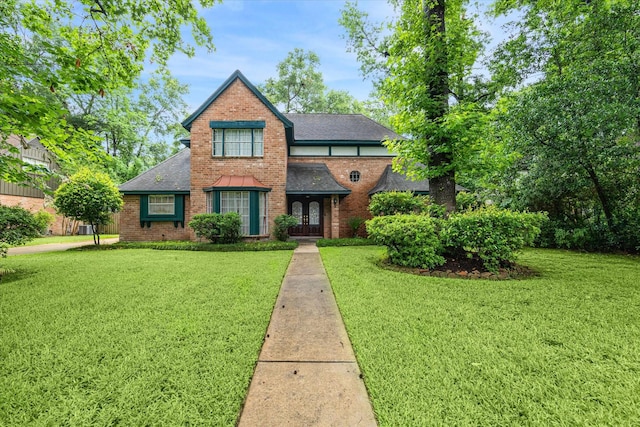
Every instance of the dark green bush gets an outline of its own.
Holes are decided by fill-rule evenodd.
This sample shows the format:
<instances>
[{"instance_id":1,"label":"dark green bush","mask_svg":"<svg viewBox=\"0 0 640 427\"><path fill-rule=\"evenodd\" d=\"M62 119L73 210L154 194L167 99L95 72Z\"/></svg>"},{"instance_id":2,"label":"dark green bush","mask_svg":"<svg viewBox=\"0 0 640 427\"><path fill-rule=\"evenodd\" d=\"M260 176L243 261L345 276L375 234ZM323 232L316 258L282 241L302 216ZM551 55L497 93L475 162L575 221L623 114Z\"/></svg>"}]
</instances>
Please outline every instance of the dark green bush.
<instances>
[{"instance_id":1,"label":"dark green bush","mask_svg":"<svg viewBox=\"0 0 640 427\"><path fill-rule=\"evenodd\" d=\"M377 216L366 222L367 231L371 240L380 245L386 246L390 261L394 264L408 267L433 268L443 264L445 260L442 254L442 247L437 233L441 220L424 215L393 215L389 216Z\"/></svg>"},{"instance_id":2,"label":"dark green bush","mask_svg":"<svg viewBox=\"0 0 640 427\"><path fill-rule=\"evenodd\" d=\"M288 231L290 227L296 226L298 223L298 219L293 216L285 214L277 216L274 220L275 227L273 232L277 240L282 241L286 241L289 237Z\"/></svg>"},{"instance_id":3,"label":"dark green bush","mask_svg":"<svg viewBox=\"0 0 640 427\"><path fill-rule=\"evenodd\" d=\"M541 226L546 220L546 215L538 213L523 213L500 209L492 207L477 210L451 214L445 222L441 234L442 243L447 253L455 257L464 256L470 257L477 255L489 271L497 271L501 264L513 263L516 258L516 252L526 246L532 245L535 239L539 235Z\"/></svg>"},{"instance_id":4,"label":"dark green bush","mask_svg":"<svg viewBox=\"0 0 640 427\"><path fill-rule=\"evenodd\" d=\"M316 243L316 247L332 247L355 246L366 246L377 245L373 240L366 238L337 238L335 239L319 239Z\"/></svg>"},{"instance_id":5,"label":"dark green bush","mask_svg":"<svg viewBox=\"0 0 640 427\"><path fill-rule=\"evenodd\" d=\"M240 214L233 212L222 214L218 213L200 214L195 215L188 225L195 230L194 231L197 237L209 240L213 243L220 243L227 244L240 242L241 236L241 219Z\"/></svg>"},{"instance_id":6,"label":"dark green bush","mask_svg":"<svg viewBox=\"0 0 640 427\"><path fill-rule=\"evenodd\" d=\"M0 205L0 256L5 257L9 246L21 245L40 235L40 226L31 213L25 209L18 207L13 207Z\"/></svg>"},{"instance_id":7,"label":"dark green bush","mask_svg":"<svg viewBox=\"0 0 640 427\"><path fill-rule=\"evenodd\" d=\"M186 241L161 241L157 242L121 242L100 247L90 246L86 246L74 249L80 251L91 250L95 249L102 250L129 249L177 250L194 251L229 252L292 250L298 246L298 242L293 241L289 242L270 241L250 242L242 242L231 244L219 244L205 243Z\"/></svg>"},{"instance_id":8,"label":"dark green bush","mask_svg":"<svg viewBox=\"0 0 640 427\"><path fill-rule=\"evenodd\" d=\"M369 210L373 216L381 216L403 214L422 213L426 208L429 203L428 197L422 196L415 196L412 192L406 191L404 192L393 191L389 192L383 192L374 194L371 198L369 206Z\"/></svg>"}]
</instances>

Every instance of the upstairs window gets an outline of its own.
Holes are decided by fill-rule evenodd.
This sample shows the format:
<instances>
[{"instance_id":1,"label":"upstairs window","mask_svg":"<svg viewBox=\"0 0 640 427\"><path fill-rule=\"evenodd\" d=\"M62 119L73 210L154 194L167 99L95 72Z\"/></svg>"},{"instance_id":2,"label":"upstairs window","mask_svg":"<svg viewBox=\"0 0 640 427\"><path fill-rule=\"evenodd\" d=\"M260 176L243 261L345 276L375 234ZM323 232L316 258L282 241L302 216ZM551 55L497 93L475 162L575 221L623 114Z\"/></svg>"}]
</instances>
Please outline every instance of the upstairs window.
<instances>
[{"instance_id":1,"label":"upstairs window","mask_svg":"<svg viewBox=\"0 0 640 427\"><path fill-rule=\"evenodd\" d=\"M217 128L213 130L213 156L218 157L263 157L263 129L221 129Z\"/></svg>"}]
</instances>

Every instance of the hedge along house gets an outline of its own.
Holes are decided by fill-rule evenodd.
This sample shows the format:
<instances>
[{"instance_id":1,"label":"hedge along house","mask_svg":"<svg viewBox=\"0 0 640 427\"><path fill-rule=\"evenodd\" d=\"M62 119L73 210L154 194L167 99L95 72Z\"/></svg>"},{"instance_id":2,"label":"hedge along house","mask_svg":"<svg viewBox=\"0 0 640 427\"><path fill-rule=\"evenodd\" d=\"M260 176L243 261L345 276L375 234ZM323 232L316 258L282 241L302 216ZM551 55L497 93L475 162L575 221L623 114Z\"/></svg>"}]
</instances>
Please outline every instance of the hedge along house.
<instances>
[{"instance_id":1,"label":"hedge along house","mask_svg":"<svg viewBox=\"0 0 640 427\"><path fill-rule=\"evenodd\" d=\"M369 195L379 191L408 190L423 194L428 193L428 181L413 182L389 170L393 157L381 142L401 136L360 114L282 114L237 70L182 124L190 133L190 138L182 142L187 146L177 154L120 186L125 202L120 218L120 237L121 241L194 240L196 236L187 225L193 214L212 212L238 212L242 218L243 235L255 238L268 238L275 216L288 213L298 218L298 225L290 229L290 235L334 238L350 236L349 217L368 218Z\"/></svg>"}]
</instances>

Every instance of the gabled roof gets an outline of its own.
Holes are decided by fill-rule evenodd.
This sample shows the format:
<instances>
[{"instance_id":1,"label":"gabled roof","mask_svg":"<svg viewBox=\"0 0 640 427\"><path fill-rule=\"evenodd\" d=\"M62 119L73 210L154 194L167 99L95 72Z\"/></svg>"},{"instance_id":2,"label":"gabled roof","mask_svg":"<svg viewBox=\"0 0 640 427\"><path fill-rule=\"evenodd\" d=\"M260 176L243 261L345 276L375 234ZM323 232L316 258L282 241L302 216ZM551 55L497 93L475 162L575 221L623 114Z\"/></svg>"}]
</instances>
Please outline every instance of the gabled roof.
<instances>
[{"instance_id":1,"label":"gabled roof","mask_svg":"<svg viewBox=\"0 0 640 427\"><path fill-rule=\"evenodd\" d=\"M339 184L331 174L327 166L323 163L313 163L307 164L289 163L287 167L287 171L286 194L290 194L294 195L299 194L312 195L329 194L348 195L352 191Z\"/></svg>"},{"instance_id":2,"label":"gabled roof","mask_svg":"<svg viewBox=\"0 0 640 427\"><path fill-rule=\"evenodd\" d=\"M403 139L400 135L361 114L321 114L284 114L294 125L294 142L317 142L322 141L345 142L372 142L379 143L384 140L391 139Z\"/></svg>"},{"instance_id":3,"label":"gabled roof","mask_svg":"<svg viewBox=\"0 0 640 427\"><path fill-rule=\"evenodd\" d=\"M430 189L428 179L414 181L402 174L393 171L391 165L388 165L382 174L376 185L369 193L370 196L376 193L391 191L410 191L419 194L428 194ZM465 191L465 188L456 184L456 192Z\"/></svg>"},{"instance_id":4,"label":"gabled roof","mask_svg":"<svg viewBox=\"0 0 640 427\"><path fill-rule=\"evenodd\" d=\"M240 80L248 89L252 91L254 95L282 121L286 129L291 128L292 124L283 114L279 112L257 88L237 69L199 108L186 119L182 122L182 126L188 130L191 130L192 123L223 93L228 89L235 80Z\"/></svg>"},{"instance_id":5,"label":"gabled roof","mask_svg":"<svg viewBox=\"0 0 640 427\"><path fill-rule=\"evenodd\" d=\"M140 194L165 193L178 194L182 193L187 194L190 192L190 149L184 148L176 154L134 178L122 184L119 188L122 193L127 194Z\"/></svg>"}]
</instances>

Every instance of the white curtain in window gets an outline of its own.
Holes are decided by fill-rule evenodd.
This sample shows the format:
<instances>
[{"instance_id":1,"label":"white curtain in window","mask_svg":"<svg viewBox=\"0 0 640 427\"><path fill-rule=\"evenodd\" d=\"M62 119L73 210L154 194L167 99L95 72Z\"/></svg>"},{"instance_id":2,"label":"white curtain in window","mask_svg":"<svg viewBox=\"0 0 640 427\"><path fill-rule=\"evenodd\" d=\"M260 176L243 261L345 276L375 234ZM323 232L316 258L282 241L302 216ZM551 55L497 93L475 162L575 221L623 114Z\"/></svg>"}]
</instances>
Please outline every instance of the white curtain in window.
<instances>
[{"instance_id":1,"label":"white curtain in window","mask_svg":"<svg viewBox=\"0 0 640 427\"><path fill-rule=\"evenodd\" d=\"M253 132L254 144L254 148L253 155L258 157L263 156L263 130L261 129L254 129Z\"/></svg>"},{"instance_id":2,"label":"white curtain in window","mask_svg":"<svg viewBox=\"0 0 640 427\"><path fill-rule=\"evenodd\" d=\"M175 211L174 195L149 195L148 200L148 214L153 215L174 215Z\"/></svg>"},{"instance_id":3,"label":"white curtain in window","mask_svg":"<svg viewBox=\"0 0 640 427\"><path fill-rule=\"evenodd\" d=\"M240 215L242 223L242 235L250 235L249 196L249 192L233 191L228 192L221 192L221 200L220 213L236 212Z\"/></svg>"},{"instance_id":4,"label":"white curtain in window","mask_svg":"<svg viewBox=\"0 0 640 427\"><path fill-rule=\"evenodd\" d=\"M251 156L251 133L252 133L251 129L226 129L224 137L225 155L228 156Z\"/></svg>"},{"instance_id":5,"label":"white curtain in window","mask_svg":"<svg viewBox=\"0 0 640 427\"><path fill-rule=\"evenodd\" d=\"M268 227L267 208L267 192L259 192L259 213L260 229L259 233L262 235L265 235L269 233Z\"/></svg>"}]
</instances>

